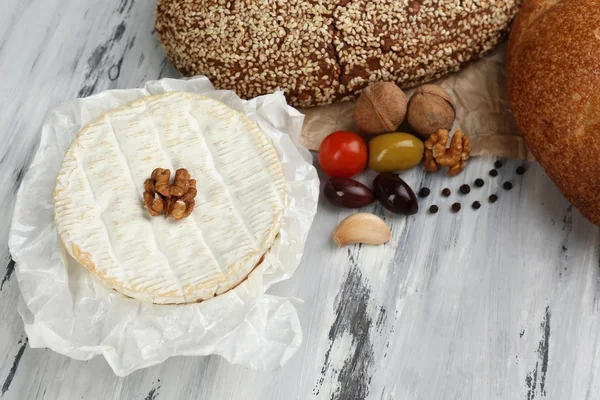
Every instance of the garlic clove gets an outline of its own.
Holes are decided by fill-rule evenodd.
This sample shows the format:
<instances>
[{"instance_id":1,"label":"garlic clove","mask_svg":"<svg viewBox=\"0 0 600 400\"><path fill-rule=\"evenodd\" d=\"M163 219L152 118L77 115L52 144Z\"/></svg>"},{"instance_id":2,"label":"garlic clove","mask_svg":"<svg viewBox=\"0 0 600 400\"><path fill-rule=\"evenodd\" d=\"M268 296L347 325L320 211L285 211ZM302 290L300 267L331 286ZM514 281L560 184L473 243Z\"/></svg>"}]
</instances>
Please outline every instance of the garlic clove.
<instances>
[{"instance_id":1,"label":"garlic clove","mask_svg":"<svg viewBox=\"0 0 600 400\"><path fill-rule=\"evenodd\" d=\"M357 213L346 218L337 226L333 233L332 238L339 248L349 244L362 243L376 245L384 244L391 240L391 233L389 228L383 220L375 215L368 213Z\"/></svg>"}]
</instances>

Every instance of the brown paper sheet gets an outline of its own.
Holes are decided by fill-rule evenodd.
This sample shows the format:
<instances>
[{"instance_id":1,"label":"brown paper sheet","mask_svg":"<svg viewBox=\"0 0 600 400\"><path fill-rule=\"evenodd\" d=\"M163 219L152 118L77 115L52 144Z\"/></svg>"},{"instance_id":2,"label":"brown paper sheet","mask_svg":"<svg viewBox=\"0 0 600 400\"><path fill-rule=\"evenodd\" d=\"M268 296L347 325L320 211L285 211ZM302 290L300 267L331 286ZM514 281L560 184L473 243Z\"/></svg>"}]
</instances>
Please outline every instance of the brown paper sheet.
<instances>
[{"instance_id":1,"label":"brown paper sheet","mask_svg":"<svg viewBox=\"0 0 600 400\"><path fill-rule=\"evenodd\" d=\"M506 43L502 43L497 49L484 58L460 71L434 82L447 90L453 98L457 114L453 130L463 130L471 139L473 156L495 156L534 160L533 156L518 132L510 110L506 90L506 77L504 65L506 50ZM300 109L305 118L301 139L304 145L311 150L317 150L324 137L337 130L348 130L358 132L352 117L354 102L344 102L326 106ZM408 96L412 95L414 89L404 91ZM403 125L398 129L406 131L407 127Z\"/></svg>"}]
</instances>

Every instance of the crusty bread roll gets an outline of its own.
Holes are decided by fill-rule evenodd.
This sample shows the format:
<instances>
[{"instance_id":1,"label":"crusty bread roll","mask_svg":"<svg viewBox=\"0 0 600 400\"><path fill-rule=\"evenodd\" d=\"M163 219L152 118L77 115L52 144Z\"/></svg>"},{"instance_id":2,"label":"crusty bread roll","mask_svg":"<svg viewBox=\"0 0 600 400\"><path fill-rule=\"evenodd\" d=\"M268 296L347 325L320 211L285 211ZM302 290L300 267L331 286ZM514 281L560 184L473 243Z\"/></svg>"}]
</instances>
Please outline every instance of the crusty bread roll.
<instances>
[{"instance_id":1,"label":"crusty bread roll","mask_svg":"<svg viewBox=\"0 0 600 400\"><path fill-rule=\"evenodd\" d=\"M402 87L410 87L436 79L482 56L500 41L517 11L521 0L427 0L158 0L156 12L156 32L168 56L179 71L186 76L201 74L208 76L217 88L235 90L241 97L250 98L282 88L290 104L297 106L313 106L351 98L373 81L393 81Z\"/></svg>"},{"instance_id":2,"label":"crusty bread roll","mask_svg":"<svg viewBox=\"0 0 600 400\"><path fill-rule=\"evenodd\" d=\"M508 79L508 91L513 112L518 126L532 152L564 195L582 214L596 225L600 225L600 0L526 0L514 23L509 42L507 65Z\"/></svg>"}]
</instances>

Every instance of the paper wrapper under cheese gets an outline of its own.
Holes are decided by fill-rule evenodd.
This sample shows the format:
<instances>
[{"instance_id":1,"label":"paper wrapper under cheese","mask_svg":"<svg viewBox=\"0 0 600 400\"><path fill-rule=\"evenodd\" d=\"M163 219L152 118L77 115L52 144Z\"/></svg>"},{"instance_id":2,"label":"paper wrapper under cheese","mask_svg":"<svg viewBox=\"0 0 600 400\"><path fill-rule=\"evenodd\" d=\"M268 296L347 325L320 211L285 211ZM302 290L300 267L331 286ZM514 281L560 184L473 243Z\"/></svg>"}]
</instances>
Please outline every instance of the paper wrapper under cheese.
<instances>
[{"instance_id":1,"label":"paper wrapper under cheese","mask_svg":"<svg viewBox=\"0 0 600 400\"><path fill-rule=\"evenodd\" d=\"M504 67L506 46L504 42L493 52L481 60L458 72L434 82L447 90L454 99L457 115L453 131L460 129L467 133L471 140L472 156L496 156L534 160L533 156L526 146L516 127L510 110L506 92L506 76ZM354 102L345 102L322 107L299 109L305 116L301 140L305 147L316 151L324 137L337 130L359 131L352 118ZM405 90L409 97L415 89Z\"/></svg>"},{"instance_id":2,"label":"paper wrapper under cheese","mask_svg":"<svg viewBox=\"0 0 600 400\"><path fill-rule=\"evenodd\" d=\"M298 266L317 206L319 190L319 180L309 152L298 143L303 116L287 104L282 91L245 101L230 91L216 90L204 76L188 79L165 79L149 82L141 89L105 91L86 98L73 100L59 106L50 112L42 131L40 147L18 191L9 241L21 293L19 309L31 348L47 347L57 352L76 359L85 360L102 354L116 375L124 376L136 370L158 364L173 356L199 356L218 354L232 363L263 370L272 370L285 364L298 349L302 341L302 332L295 307L296 299L264 294L272 284L290 278ZM287 186L287 203L279 236L260 264L249 274L248 278L232 290L204 302L182 305L159 305L128 298L108 288L66 253L54 227L52 194L63 158L73 138L86 125L107 112L141 98L171 91L181 91L199 93L220 101L241 112L258 125L271 140L280 158Z\"/></svg>"}]
</instances>

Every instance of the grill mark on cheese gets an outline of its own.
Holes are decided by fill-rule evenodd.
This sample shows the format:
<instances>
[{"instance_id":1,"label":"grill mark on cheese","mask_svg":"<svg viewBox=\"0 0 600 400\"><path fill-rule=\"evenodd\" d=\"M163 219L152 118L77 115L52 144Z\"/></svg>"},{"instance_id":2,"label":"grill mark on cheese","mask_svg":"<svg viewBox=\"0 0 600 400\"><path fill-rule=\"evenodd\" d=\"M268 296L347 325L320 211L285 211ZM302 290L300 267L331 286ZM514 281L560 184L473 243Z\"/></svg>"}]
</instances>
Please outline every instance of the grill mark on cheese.
<instances>
[{"instance_id":1,"label":"grill mark on cheese","mask_svg":"<svg viewBox=\"0 0 600 400\"><path fill-rule=\"evenodd\" d=\"M183 292L183 286L173 270L170 267L167 256L164 251L161 247L156 237L156 233L154 230L154 226L150 223L152 235L154 239L154 242L158 251L163 257L170 271L173 278L178 284L181 291ZM106 122L115 141L116 145L116 149L127 161L127 157L121 146L121 144L109 117L105 117L104 119ZM125 163L126 166L125 171L133 187L137 188L136 181L133 172L130 167L128 162ZM136 288L135 284L136 280L133 278L134 285L132 285L132 288ZM111 248L113 247L111 243Z\"/></svg>"},{"instance_id":2,"label":"grill mark on cheese","mask_svg":"<svg viewBox=\"0 0 600 400\"><path fill-rule=\"evenodd\" d=\"M199 264L193 262L198 260L191 260L184 254L179 254L176 252L171 252L166 261L174 276L179 276L178 280L181 286L181 293L185 294L184 286L193 285L195 281L202 279L215 279L215 274L220 273L219 279L223 280L221 268L217 265L213 272L202 273ZM151 126L157 143L159 144L157 152L163 162L167 163L173 174L175 167L175 163L170 155L172 152L169 138L161 136L160 131L168 132L175 130L167 123L161 126L164 129L157 129L158 125L154 118L154 103L149 104L145 103L141 107L142 113L145 117L142 121L148 121ZM164 237L162 232L170 227L170 221L166 221L153 218L149 221L155 233L158 231L160 236ZM166 242L169 249L178 242L189 242L188 248L197 244L188 237L182 238L178 236ZM151 173L150 169L145 168L141 168L143 158L135 157L130 161L136 165L141 164L137 175L147 177ZM195 250L187 251L197 255L204 254L203 246L196 246ZM201 273L192 275L187 271L190 266L191 266ZM142 139L138 137L132 138L131 144L135 145ZM176 224L180 225L190 225L190 220L187 219ZM152 282L148 288L150 289L160 285L160 281L157 283ZM131 117L135 120L139 119L136 113ZM172 265L168 260L170 259L175 261ZM210 263L203 263L203 265L210 266ZM143 182L140 178L138 183ZM155 163L160 162L155 159ZM157 240L157 242L162 242L162 240Z\"/></svg>"},{"instance_id":3,"label":"grill mark on cheese","mask_svg":"<svg viewBox=\"0 0 600 400\"><path fill-rule=\"evenodd\" d=\"M225 276L225 274L222 267L207 241L202 230L201 225L198 224L197 217L197 213L192 215L191 219L194 223L196 227L196 231L199 238L204 245L207 249L210 257L212 259L219 271L222 276ZM186 108L185 114L189 115L189 108ZM198 205L201 205L201 202L197 200ZM198 181L197 184L198 187ZM189 107L189 103L188 106Z\"/></svg>"},{"instance_id":4,"label":"grill mark on cheese","mask_svg":"<svg viewBox=\"0 0 600 400\"><path fill-rule=\"evenodd\" d=\"M212 186L211 192L207 202L203 201L201 197L196 198L197 205L196 210L193 214L198 215L194 217L203 225L208 221L213 221L212 216L207 218L203 212L203 208L207 206L211 210L220 210L221 214L220 217L226 217L223 221L223 225L234 225L227 227L231 230L242 227L239 220L237 220L231 216L228 208L225 194L227 189L219 178L217 169L212 162L206 162L198 164L198 162L205 158L212 159L212 155L208 154L209 150L206 145L206 141L192 129L190 136L185 138L188 141L196 141L201 148L203 153L189 159L181 159L177 161L182 164L185 162L190 168L188 169L193 176L204 176L206 180L199 182L198 186L200 189L207 184L206 178L211 182L207 183ZM205 237L212 247L217 246L218 248L223 246L223 235L227 235L227 232L214 231L209 233ZM252 245L248 237L240 238L231 245L234 246L234 251L240 248L250 248ZM191 123L195 123L195 131L200 129L199 121L191 116L188 109ZM225 251L222 256L226 258L230 251ZM197 174L198 169L202 171L202 174ZM219 261L219 265L228 263Z\"/></svg>"},{"instance_id":5,"label":"grill mark on cheese","mask_svg":"<svg viewBox=\"0 0 600 400\"><path fill-rule=\"evenodd\" d=\"M168 151L169 147L167 144L167 137L163 138L160 134L161 130L157 129L153 113L148 113L148 104L144 104L143 106L145 113L149 116L149 120L152 124L155 133L160 147L160 151L168 160L169 168L173 175L175 172L174 162ZM209 273L203 274L198 264L192 263L196 270L200 272L197 277L197 279L201 279L207 277L213 278L213 275ZM183 262L178 266L176 265L174 270L178 270L180 269L185 270L185 267L190 265L184 258ZM180 275L180 282L185 281L186 285L192 283L186 276L185 272ZM218 263L215 258L215 261L218 271L222 273L222 271ZM185 295L187 291L184 288L182 283L182 293ZM189 224L188 218L182 223ZM211 251L209 256L214 259ZM202 253L202 249L199 249L200 253ZM203 240L201 243L206 244ZM172 268L169 262L169 267ZM196 254L199 253L197 249ZM207 263L206 265L211 265Z\"/></svg>"},{"instance_id":6,"label":"grill mark on cheese","mask_svg":"<svg viewBox=\"0 0 600 400\"><path fill-rule=\"evenodd\" d=\"M249 228L247 222L243 216L237 211L236 206L238 205L237 199L229 193L227 186L228 183L225 178L220 171L220 164L217 164L217 159L214 154L215 152L213 145L200 135L197 136L204 142L204 147L208 150L208 154L217 176L219 180L220 180L227 198L233 203L233 207L232 211L240 222L243 228L248 236L252 241L255 246L258 244L254 235ZM187 112L195 123L199 125L199 123L195 115L188 109Z\"/></svg>"},{"instance_id":7,"label":"grill mark on cheese","mask_svg":"<svg viewBox=\"0 0 600 400\"><path fill-rule=\"evenodd\" d=\"M201 228L197 221L195 216L192 216L192 218L188 218L195 224L195 229L197 236L200 241L208 251L210 257L213 261L222 277L226 275L214 254L211 249L208 245L205 239ZM200 276L202 276L202 271L200 271Z\"/></svg>"},{"instance_id":8,"label":"grill mark on cheese","mask_svg":"<svg viewBox=\"0 0 600 400\"><path fill-rule=\"evenodd\" d=\"M120 243L124 242L123 235L127 227L116 225L113 229L118 240L112 240L110 230L106 228L110 245L108 252L109 259L98 260L97 265L105 266L106 276L119 282L132 291L144 290L152 282L141 283L143 278L134 279L139 274L144 262L142 254L148 253L146 249L140 250L137 246L120 248ZM116 199L122 199L128 195L131 200L127 203L134 204L138 201L137 191L134 178L125 179L124 175L127 171L132 174L126 156L121 148L115 132L109 119L104 116L103 120L110 129L111 135L105 137L103 143L106 143L107 151L96 157L103 160L110 160L110 168L120 172L116 176L121 179L115 179L116 186L112 190L117 192ZM159 241L155 239L154 245L163 256L163 264L155 260L151 267L157 268L168 263L168 251L161 249ZM176 275L169 267L167 273L172 272L168 287L179 287L179 293L183 293L183 287ZM123 257L130 261L127 265L136 269L127 268L119 274L119 264L117 260ZM86 171L85 167L79 166L90 187L90 193L94 193L93 185L89 184L91 171ZM120 202L116 202L113 208L120 215L126 215L128 209L119 207ZM105 174L101 174L97 177L102 183ZM126 166L119 158L119 153L124 157ZM139 216L143 215L143 210L138 210ZM114 250L118 250L119 258L115 254ZM89 253L93 251L92 247L88 249ZM133 185L126 183L126 181L131 181ZM95 139L93 135L88 140ZM125 284L125 281L130 281L130 284ZM104 252L95 252L96 255ZM82 135L83 140L87 137ZM163 280L167 277L163 275Z\"/></svg>"},{"instance_id":9,"label":"grill mark on cheese","mask_svg":"<svg viewBox=\"0 0 600 400\"><path fill-rule=\"evenodd\" d=\"M98 207L95 207L94 210L98 215L102 225L105 234L101 236L100 232L96 231L95 234L99 236L98 239L107 239L109 246L109 254L114 259L115 257L112 244L111 236L108 228ZM77 156L76 147L74 148L74 159L83 177L83 181L87 186L87 192L91 194L94 203L98 205L97 199L88 176L85 172L85 169ZM79 257L77 259L87 267L93 270L95 267L92 256L89 252L82 251L74 242L73 245L73 249ZM94 238L94 232L87 237L90 238Z\"/></svg>"},{"instance_id":10,"label":"grill mark on cheese","mask_svg":"<svg viewBox=\"0 0 600 400\"><path fill-rule=\"evenodd\" d=\"M156 126L153 115L148 109L148 105L144 103L144 114L148 116L148 120L152 125L152 129L155 134L157 146L160 154L165 156L165 164L160 163L165 166L161 168L167 168L174 173L174 169L172 161L167 152L164 145L159 131ZM152 147L149 148L152 149ZM157 162L157 160L154 161Z\"/></svg>"},{"instance_id":11,"label":"grill mark on cheese","mask_svg":"<svg viewBox=\"0 0 600 400\"><path fill-rule=\"evenodd\" d=\"M124 171L129 179L131 188L135 188L135 194L140 190L140 185L135 178L136 174L132 171L129 160L120 143L119 138L111 122L110 117L106 116L104 120L110 129L113 138L116 145L115 151L116 151L126 160ZM172 274L173 282L177 284L180 292L184 293L183 284L168 260L167 251L161 244L157 238L156 232L154 224L150 223L152 236L157 250L163 257L168 270ZM132 289L137 289L141 286L143 287L142 283L139 285L132 285ZM131 281L135 282L135 278ZM160 136L159 138L159 144L160 142Z\"/></svg>"}]
</instances>

